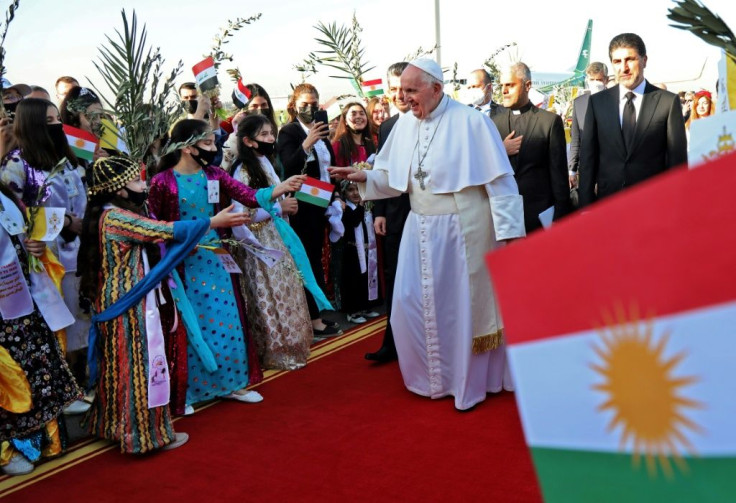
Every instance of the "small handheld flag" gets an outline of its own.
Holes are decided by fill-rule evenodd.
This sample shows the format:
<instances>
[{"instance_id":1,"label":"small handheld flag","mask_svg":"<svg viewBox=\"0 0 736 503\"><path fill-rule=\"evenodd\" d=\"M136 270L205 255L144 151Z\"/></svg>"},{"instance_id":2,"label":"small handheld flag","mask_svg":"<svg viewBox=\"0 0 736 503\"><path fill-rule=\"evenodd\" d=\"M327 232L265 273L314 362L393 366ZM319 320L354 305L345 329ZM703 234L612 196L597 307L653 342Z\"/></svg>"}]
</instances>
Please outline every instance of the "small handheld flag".
<instances>
[{"instance_id":1,"label":"small handheld flag","mask_svg":"<svg viewBox=\"0 0 736 503\"><path fill-rule=\"evenodd\" d=\"M65 124L63 127L67 140L72 151L77 157L88 161L92 161L95 152L100 141L92 133Z\"/></svg>"},{"instance_id":2,"label":"small handheld flag","mask_svg":"<svg viewBox=\"0 0 736 503\"><path fill-rule=\"evenodd\" d=\"M196 82L201 91L205 92L216 88L219 84L213 58L210 56L192 67Z\"/></svg>"},{"instance_id":3,"label":"small handheld flag","mask_svg":"<svg viewBox=\"0 0 736 503\"><path fill-rule=\"evenodd\" d=\"M296 199L302 201L322 207L326 208L329 204L333 193L334 185L319 180L311 177L307 177L300 190L295 195Z\"/></svg>"},{"instance_id":4,"label":"small handheld flag","mask_svg":"<svg viewBox=\"0 0 736 503\"><path fill-rule=\"evenodd\" d=\"M251 93L247 86L243 83L242 78L238 79L237 85L233 91L232 96L233 102L235 106L239 109L245 108L245 107L251 98Z\"/></svg>"},{"instance_id":5,"label":"small handheld flag","mask_svg":"<svg viewBox=\"0 0 736 503\"><path fill-rule=\"evenodd\" d=\"M365 81L361 83L361 87L363 94L366 98L370 98L375 96L379 96L384 94L382 83L382 79L373 79L375 80Z\"/></svg>"}]
</instances>

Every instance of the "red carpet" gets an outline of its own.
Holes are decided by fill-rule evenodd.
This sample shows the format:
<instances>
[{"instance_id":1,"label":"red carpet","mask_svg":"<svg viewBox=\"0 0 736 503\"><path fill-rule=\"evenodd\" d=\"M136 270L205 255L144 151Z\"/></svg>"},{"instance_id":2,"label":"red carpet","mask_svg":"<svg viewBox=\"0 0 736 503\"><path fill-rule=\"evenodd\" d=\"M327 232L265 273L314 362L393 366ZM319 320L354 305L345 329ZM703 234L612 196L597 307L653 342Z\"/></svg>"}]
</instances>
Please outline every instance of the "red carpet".
<instances>
[{"instance_id":1,"label":"red carpet","mask_svg":"<svg viewBox=\"0 0 736 503\"><path fill-rule=\"evenodd\" d=\"M346 335L342 344L334 344L326 356L314 360L303 370L282 374L258 387L266 401L254 405L223 401L176 422L176 430L190 433L190 442L178 449L137 458L122 455L114 448L92 458L66 462L77 465L45 475L11 492L3 489L12 479L0 482L0 494L15 502L55 501L61 496L66 501L153 501L160 502L219 501L351 501L427 502L448 501L533 502L542 501L511 393L493 396L470 412L456 412L451 398L435 401L411 394L403 386L397 364L377 365L365 361L362 354L380 345L380 332L350 345Z\"/></svg>"}]
</instances>

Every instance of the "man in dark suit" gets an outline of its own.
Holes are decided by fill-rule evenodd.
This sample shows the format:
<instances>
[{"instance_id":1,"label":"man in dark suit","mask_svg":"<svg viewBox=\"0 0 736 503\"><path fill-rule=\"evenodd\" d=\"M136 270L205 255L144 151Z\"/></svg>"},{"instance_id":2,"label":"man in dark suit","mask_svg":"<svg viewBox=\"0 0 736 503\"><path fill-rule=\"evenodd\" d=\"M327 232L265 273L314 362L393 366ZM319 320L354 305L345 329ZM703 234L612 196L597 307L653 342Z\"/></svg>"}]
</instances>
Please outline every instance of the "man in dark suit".
<instances>
[{"instance_id":1,"label":"man in dark suit","mask_svg":"<svg viewBox=\"0 0 736 503\"><path fill-rule=\"evenodd\" d=\"M470 106L474 107L478 110L492 118L496 114L503 110L502 106L492 100L493 93L492 78L488 71L484 69L476 69L471 72L467 80L467 87L465 91L466 100Z\"/></svg>"},{"instance_id":2,"label":"man in dark suit","mask_svg":"<svg viewBox=\"0 0 736 503\"><path fill-rule=\"evenodd\" d=\"M590 97L583 130L580 163L580 206L583 207L687 161L687 145L680 101L677 95L654 86L645 80L644 71L647 61L646 49L643 41L637 34L624 33L613 38L609 45L609 54L618 85Z\"/></svg>"},{"instance_id":3,"label":"man in dark suit","mask_svg":"<svg viewBox=\"0 0 736 503\"><path fill-rule=\"evenodd\" d=\"M573 101L570 150L569 151L568 162L569 180L571 189L578 186L578 171L582 133L585 121L585 116L590 96L606 89L608 82L608 68L603 62L594 62L589 64L586 70L586 84L587 88L585 92Z\"/></svg>"},{"instance_id":4,"label":"man in dark suit","mask_svg":"<svg viewBox=\"0 0 736 503\"><path fill-rule=\"evenodd\" d=\"M392 330L390 322L394 283L398 261L398 251L405 221L410 210L409 194L403 194L398 197L379 200L375 201L373 210L375 233L383 236L385 295L388 322L381 347L376 352L366 353L365 358L372 361L384 362L395 361L397 357ZM409 110L409 105L399 98L399 92L401 88L400 80L401 74L409 63L401 62L390 66L387 73L388 92L389 100L399 112L381 124L379 129L378 148L379 152L388 137L392 128L400 116Z\"/></svg>"},{"instance_id":5,"label":"man in dark suit","mask_svg":"<svg viewBox=\"0 0 736 503\"><path fill-rule=\"evenodd\" d=\"M554 220L560 219L571 211L567 170L566 145L562 121L558 115L535 107L530 101L529 94L531 87L531 72L525 63L516 63L502 73L500 82L502 89L504 109L495 115L492 119L503 138L519 190L523 198L525 226L527 234L542 227L539 215L550 207L554 207Z\"/></svg>"}]
</instances>

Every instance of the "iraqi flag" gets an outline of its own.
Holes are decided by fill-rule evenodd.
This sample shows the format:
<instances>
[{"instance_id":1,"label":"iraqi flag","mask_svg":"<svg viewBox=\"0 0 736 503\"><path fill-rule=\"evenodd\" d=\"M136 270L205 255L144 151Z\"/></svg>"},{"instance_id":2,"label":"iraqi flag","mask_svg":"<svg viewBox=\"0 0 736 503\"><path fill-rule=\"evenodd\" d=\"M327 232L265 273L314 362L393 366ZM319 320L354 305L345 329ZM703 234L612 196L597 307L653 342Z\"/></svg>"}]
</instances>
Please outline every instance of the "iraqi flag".
<instances>
[{"instance_id":1,"label":"iraqi flag","mask_svg":"<svg viewBox=\"0 0 736 503\"><path fill-rule=\"evenodd\" d=\"M245 108L245 107L251 98L251 92L243 82L241 77L237 83L237 85L233 91L232 96L233 102L235 106L239 109Z\"/></svg>"},{"instance_id":2,"label":"iraqi flag","mask_svg":"<svg viewBox=\"0 0 736 503\"><path fill-rule=\"evenodd\" d=\"M373 80L365 81L361 83L361 89L364 97L369 98L382 95L384 94L382 79L375 79Z\"/></svg>"},{"instance_id":3,"label":"iraqi flag","mask_svg":"<svg viewBox=\"0 0 736 503\"><path fill-rule=\"evenodd\" d=\"M198 63L192 67L196 83L201 91L205 92L216 88L219 84L213 58L211 56Z\"/></svg>"},{"instance_id":4,"label":"iraqi flag","mask_svg":"<svg viewBox=\"0 0 736 503\"><path fill-rule=\"evenodd\" d=\"M597 204L586 213L569 217L551 230L489 254L488 263L504 319L508 353L517 391L516 397L526 437L546 502L649 502L658 501L717 502L731 500L736 492L736 203L733 192L736 181L736 153L695 170L678 169Z\"/></svg>"},{"instance_id":5,"label":"iraqi flag","mask_svg":"<svg viewBox=\"0 0 736 503\"><path fill-rule=\"evenodd\" d=\"M329 204L333 193L334 185L319 180L311 177L307 177L300 190L294 194L296 199L302 201L322 207L326 208Z\"/></svg>"},{"instance_id":6,"label":"iraqi flag","mask_svg":"<svg viewBox=\"0 0 736 503\"><path fill-rule=\"evenodd\" d=\"M70 148L77 158L86 160L91 162L98 145L99 141L95 135L89 132L64 124L63 129L66 135Z\"/></svg>"}]
</instances>

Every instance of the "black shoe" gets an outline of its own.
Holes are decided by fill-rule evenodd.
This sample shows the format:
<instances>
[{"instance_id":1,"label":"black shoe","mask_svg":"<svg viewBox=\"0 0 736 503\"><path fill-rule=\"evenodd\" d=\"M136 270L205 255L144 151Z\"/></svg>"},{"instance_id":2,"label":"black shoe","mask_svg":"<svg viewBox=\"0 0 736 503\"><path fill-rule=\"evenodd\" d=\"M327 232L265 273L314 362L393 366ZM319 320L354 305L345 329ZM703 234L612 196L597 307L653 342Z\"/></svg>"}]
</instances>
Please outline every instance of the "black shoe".
<instances>
[{"instance_id":1,"label":"black shoe","mask_svg":"<svg viewBox=\"0 0 736 503\"><path fill-rule=\"evenodd\" d=\"M384 346L382 346L378 351L371 353L365 353L365 359L382 363L386 363L398 360L397 359L397 354L395 349L390 349Z\"/></svg>"},{"instance_id":2,"label":"black shoe","mask_svg":"<svg viewBox=\"0 0 736 503\"><path fill-rule=\"evenodd\" d=\"M334 329L340 331L340 325L339 323L323 319L322 321L326 326L326 327Z\"/></svg>"},{"instance_id":3,"label":"black shoe","mask_svg":"<svg viewBox=\"0 0 736 503\"><path fill-rule=\"evenodd\" d=\"M342 330L337 329L331 326L326 324L325 329L321 330L313 328L313 333L315 338L323 338L336 336L343 334Z\"/></svg>"}]
</instances>

